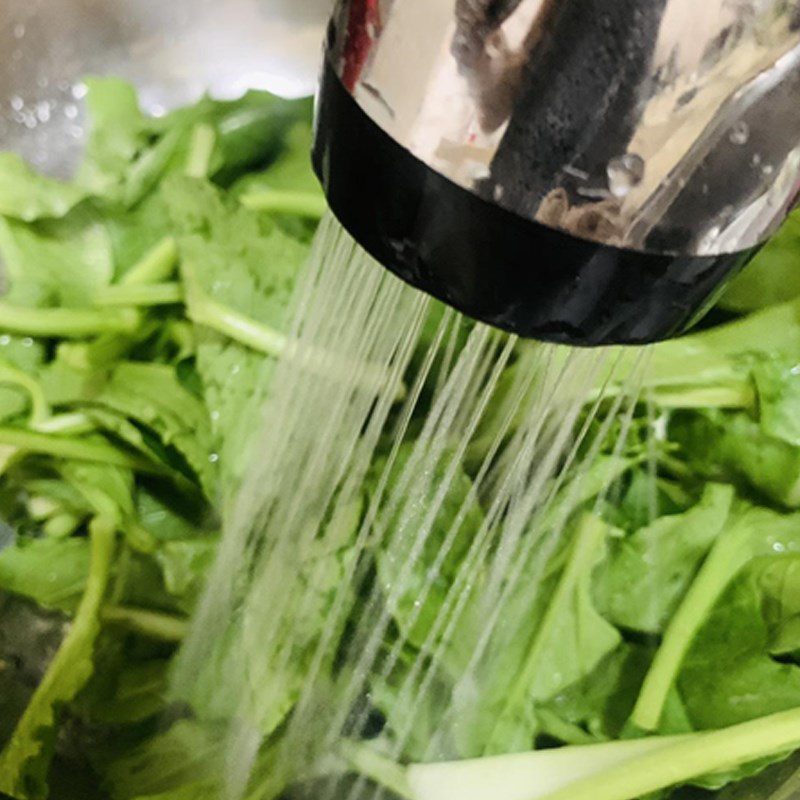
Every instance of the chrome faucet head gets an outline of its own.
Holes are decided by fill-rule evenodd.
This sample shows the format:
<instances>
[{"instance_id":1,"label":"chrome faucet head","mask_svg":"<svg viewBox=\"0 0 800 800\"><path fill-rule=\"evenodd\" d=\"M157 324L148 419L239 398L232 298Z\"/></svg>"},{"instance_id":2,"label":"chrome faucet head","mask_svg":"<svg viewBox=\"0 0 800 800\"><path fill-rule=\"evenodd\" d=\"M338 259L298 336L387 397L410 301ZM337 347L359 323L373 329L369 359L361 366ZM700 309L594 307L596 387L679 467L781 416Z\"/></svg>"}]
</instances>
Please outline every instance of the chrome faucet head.
<instances>
[{"instance_id":1,"label":"chrome faucet head","mask_svg":"<svg viewBox=\"0 0 800 800\"><path fill-rule=\"evenodd\" d=\"M686 0L340 0L330 23L318 107L315 164L335 214L365 248L402 278L476 318L525 336L580 345L649 342L680 334L707 308L727 279L746 263L796 205L800 184L800 4L773 0L710 0L701 7Z\"/></svg>"}]
</instances>

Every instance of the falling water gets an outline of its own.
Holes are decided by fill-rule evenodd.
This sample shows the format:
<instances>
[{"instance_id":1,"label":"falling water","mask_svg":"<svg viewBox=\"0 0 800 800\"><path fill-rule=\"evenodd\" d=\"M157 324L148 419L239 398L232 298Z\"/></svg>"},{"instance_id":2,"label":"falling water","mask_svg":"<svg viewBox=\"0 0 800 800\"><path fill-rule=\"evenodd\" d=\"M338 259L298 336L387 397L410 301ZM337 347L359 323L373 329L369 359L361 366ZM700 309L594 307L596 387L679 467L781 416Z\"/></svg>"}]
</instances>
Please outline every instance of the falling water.
<instances>
[{"instance_id":1,"label":"falling water","mask_svg":"<svg viewBox=\"0 0 800 800\"><path fill-rule=\"evenodd\" d=\"M229 796L258 799L286 780L308 780L310 796L333 799L371 796L365 780L342 776L339 742L381 733L383 752L394 758L443 759L495 751L495 734L506 729L512 697L486 703L497 670L535 670L539 635L525 664L507 660L520 634L519 615L543 613L553 589L554 571L574 538L576 511L601 507L621 472L647 358L616 350L588 351L526 342L467 320L410 288L373 263L332 220L320 229L309 265L296 293L291 345L275 369L260 423L254 420L250 473L229 502L222 547L177 670L176 683L184 699L220 692L235 712L227 734ZM386 699L404 714L375 722Z\"/></svg>"}]
</instances>

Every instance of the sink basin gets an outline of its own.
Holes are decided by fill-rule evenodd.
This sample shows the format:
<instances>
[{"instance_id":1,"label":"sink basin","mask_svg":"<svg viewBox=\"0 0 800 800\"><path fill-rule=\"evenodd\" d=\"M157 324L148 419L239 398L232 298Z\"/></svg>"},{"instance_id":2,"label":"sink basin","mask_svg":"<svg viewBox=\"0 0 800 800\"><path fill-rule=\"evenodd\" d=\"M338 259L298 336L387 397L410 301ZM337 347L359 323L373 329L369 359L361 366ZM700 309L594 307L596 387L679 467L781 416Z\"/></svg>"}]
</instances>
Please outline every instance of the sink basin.
<instances>
[{"instance_id":1,"label":"sink basin","mask_svg":"<svg viewBox=\"0 0 800 800\"><path fill-rule=\"evenodd\" d=\"M196 99L206 91L221 99L236 97L249 88L262 88L292 97L313 92L321 48L322 35L331 0L102 0L4 0L0 5L0 51L4 54L0 68L0 149L15 149L40 168L58 176L69 173L79 153L83 134L80 79L88 74L120 76L136 84L147 109L155 114Z\"/></svg>"}]
</instances>

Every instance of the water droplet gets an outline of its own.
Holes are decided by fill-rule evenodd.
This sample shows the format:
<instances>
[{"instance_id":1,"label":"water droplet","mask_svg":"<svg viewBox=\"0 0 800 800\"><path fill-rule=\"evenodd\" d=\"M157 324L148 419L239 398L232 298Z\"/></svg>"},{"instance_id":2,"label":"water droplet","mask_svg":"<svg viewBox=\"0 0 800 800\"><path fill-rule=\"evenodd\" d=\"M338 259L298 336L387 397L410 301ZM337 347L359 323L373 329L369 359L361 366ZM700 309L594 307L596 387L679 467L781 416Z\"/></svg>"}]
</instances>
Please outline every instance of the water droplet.
<instances>
[{"instance_id":1,"label":"water droplet","mask_svg":"<svg viewBox=\"0 0 800 800\"><path fill-rule=\"evenodd\" d=\"M477 164L472 170L472 181L479 182L490 178L491 174L490 168L484 164Z\"/></svg>"},{"instance_id":2,"label":"water droplet","mask_svg":"<svg viewBox=\"0 0 800 800\"><path fill-rule=\"evenodd\" d=\"M73 120L77 118L79 110L77 106L73 103L68 103L64 108L64 114L67 119Z\"/></svg>"},{"instance_id":3,"label":"water droplet","mask_svg":"<svg viewBox=\"0 0 800 800\"><path fill-rule=\"evenodd\" d=\"M769 164L765 164L762 169L762 173L766 176L771 176L774 172L774 167Z\"/></svg>"},{"instance_id":4,"label":"water droplet","mask_svg":"<svg viewBox=\"0 0 800 800\"><path fill-rule=\"evenodd\" d=\"M1 336L0 337L0 346L9 346L11 343L11 339L10 335L5 334Z\"/></svg>"},{"instance_id":5,"label":"water droplet","mask_svg":"<svg viewBox=\"0 0 800 800\"><path fill-rule=\"evenodd\" d=\"M588 181L591 177L589 173L571 164L566 164L563 168L564 173L580 181L584 182Z\"/></svg>"},{"instance_id":6,"label":"water droplet","mask_svg":"<svg viewBox=\"0 0 800 800\"><path fill-rule=\"evenodd\" d=\"M11 98L10 103L13 110L17 111L21 111L24 107L24 101L21 96L16 95Z\"/></svg>"},{"instance_id":7,"label":"water droplet","mask_svg":"<svg viewBox=\"0 0 800 800\"><path fill-rule=\"evenodd\" d=\"M729 138L732 143L740 146L748 143L750 136L750 127L745 121L741 120L735 124L731 130Z\"/></svg>"},{"instance_id":8,"label":"water droplet","mask_svg":"<svg viewBox=\"0 0 800 800\"><path fill-rule=\"evenodd\" d=\"M644 177L646 167L644 159L636 153L628 153L622 156L612 159L607 166L609 189L616 198L624 198L637 186L641 183Z\"/></svg>"},{"instance_id":9,"label":"water droplet","mask_svg":"<svg viewBox=\"0 0 800 800\"><path fill-rule=\"evenodd\" d=\"M494 189L493 194L495 201L499 202L503 199L505 191L504 187L498 183Z\"/></svg>"},{"instance_id":10,"label":"water droplet","mask_svg":"<svg viewBox=\"0 0 800 800\"><path fill-rule=\"evenodd\" d=\"M36 104L36 116L40 122L45 123L49 121L51 116L51 107L49 101L41 101Z\"/></svg>"},{"instance_id":11,"label":"water droplet","mask_svg":"<svg viewBox=\"0 0 800 800\"><path fill-rule=\"evenodd\" d=\"M237 375L240 373L241 369L241 365L235 364L231 369L231 374L233 375Z\"/></svg>"},{"instance_id":12,"label":"water droplet","mask_svg":"<svg viewBox=\"0 0 800 800\"><path fill-rule=\"evenodd\" d=\"M217 410L212 410L210 416L212 421L218 421L220 418L220 412Z\"/></svg>"},{"instance_id":13,"label":"water droplet","mask_svg":"<svg viewBox=\"0 0 800 800\"><path fill-rule=\"evenodd\" d=\"M23 347L32 347L34 343L34 340L30 337L25 337L22 341L21 343Z\"/></svg>"},{"instance_id":14,"label":"water droplet","mask_svg":"<svg viewBox=\"0 0 800 800\"><path fill-rule=\"evenodd\" d=\"M26 31L26 27L24 23L18 23L14 26L13 33L15 39L22 39L25 35Z\"/></svg>"},{"instance_id":15,"label":"water droplet","mask_svg":"<svg viewBox=\"0 0 800 800\"><path fill-rule=\"evenodd\" d=\"M80 100L84 98L88 91L87 85L81 82L73 85L72 90L72 95L76 100Z\"/></svg>"},{"instance_id":16,"label":"water droplet","mask_svg":"<svg viewBox=\"0 0 800 800\"><path fill-rule=\"evenodd\" d=\"M702 238L700 245L701 251L707 251L713 248L716 244L722 232L722 229L720 225L715 225L710 228Z\"/></svg>"},{"instance_id":17,"label":"water droplet","mask_svg":"<svg viewBox=\"0 0 800 800\"><path fill-rule=\"evenodd\" d=\"M213 464L217 463L219 460L219 454L215 453L213 453L209 455L209 462Z\"/></svg>"},{"instance_id":18,"label":"water droplet","mask_svg":"<svg viewBox=\"0 0 800 800\"><path fill-rule=\"evenodd\" d=\"M751 162L754 167L757 167L761 165L762 158L760 153L754 153Z\"/></svg>"},{"instance_id":19,"label":"water droplet","mask_svg":"<svg viewBox=\"0 0 800 800\"><path fill-rule=\"evenodd\" d=\"M780 553L787 551L785 545L779 542L775 542L772 547L773 551Z\"/></svg>"}]
</instances>

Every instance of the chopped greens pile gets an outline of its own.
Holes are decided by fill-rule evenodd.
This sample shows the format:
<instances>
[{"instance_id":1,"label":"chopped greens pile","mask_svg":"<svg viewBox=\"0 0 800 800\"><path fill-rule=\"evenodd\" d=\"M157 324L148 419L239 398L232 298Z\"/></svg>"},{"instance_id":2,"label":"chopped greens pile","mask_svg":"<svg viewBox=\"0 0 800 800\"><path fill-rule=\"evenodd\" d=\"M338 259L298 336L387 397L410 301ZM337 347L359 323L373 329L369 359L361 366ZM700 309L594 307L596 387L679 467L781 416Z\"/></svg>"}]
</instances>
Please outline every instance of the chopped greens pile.
<instances>
[{"instance_id":1,"label":"chopped greens pile","mask_svg":"<svg viewBox=\"0 0 800 800\"><path fill-rule=\"evenodd\" d=\"M116 80L91 80L87 100L94 124L82 169L69 185L36 175L14 154L0 154L0 256L7 285L0 308L0 791L22 800L106 797L116 800L212 800L222 793L225 766L215 729L228 723L223 686L211 686L196 708L175 707L168 692L170 669L215 552L227 505L247 467L253 420L269 386L270 367L286 346L288 301L325 203L308 164L311 104L253 92L236 102L203 101L157 120L142 115L133 89ZM330 770L359 773L407 800L629 800L722 789L772 768L800 748L800 221L797 215L722 299L728 321L656 347L625 448L617 448L618 424L602 425L613 403L613 384L593 426L600 448L587 476L567 475L553 512L568 521L565 545L554 554L543 584L524 578L475 675L476 690L465 699L452 694L483 632L481 614L464 612L456 639L432 666L437 686L411 720L401 690L440 609L441 591L415 604L412 586L432 570L450 581L486 514L472 489L472 459L467 458L411 578L408 596L394 609L394 635L405 638L405 651L391 675L371 686L371 731L344 744ZM258 769L246 797L267 800L309 792L279 769ZM437 563L440 538L460 512L464 539L443 564ZM374 572L389 584L406 553L370 551ZM322 629L339 574L332 573L308 626ZM365 502L332 534L343 551L364 513ZM432 745L459 761L427 764ZM404 730L403 759L388 758Z\"/></svg>"},{"instance_id":2,"label":"chopped greens pile","mask_svg":"<svg viewBox=\"0 0 800 800\"><path fill-rule=\"evenodd\" d=\"M246 461L249 426L267 383L269 362L282 352L288 298L325 203L308 164L311 104L254 92L233 103L205 101L157 120L143 116L132 88L116 80L90 80L87 101L94 124L84 163L74 183L61 184L35 174L14 154L0 154L0 253L8 286L0 301L0 518L16 536L0 553L0 716L5 747L0 754L0 791L23 798L59 797L75 779L57 776L59 763L78 741L105 742L77 754L115 796L130 796L114 748L127 752L156 732L154 721L164 712L168 669L216 548L224 498L231 495ZM20 627L30 625L16 598L25 598L49 613L58 651L44 672L49 651L35 653Z\"/></svg>"}]
</instances>

